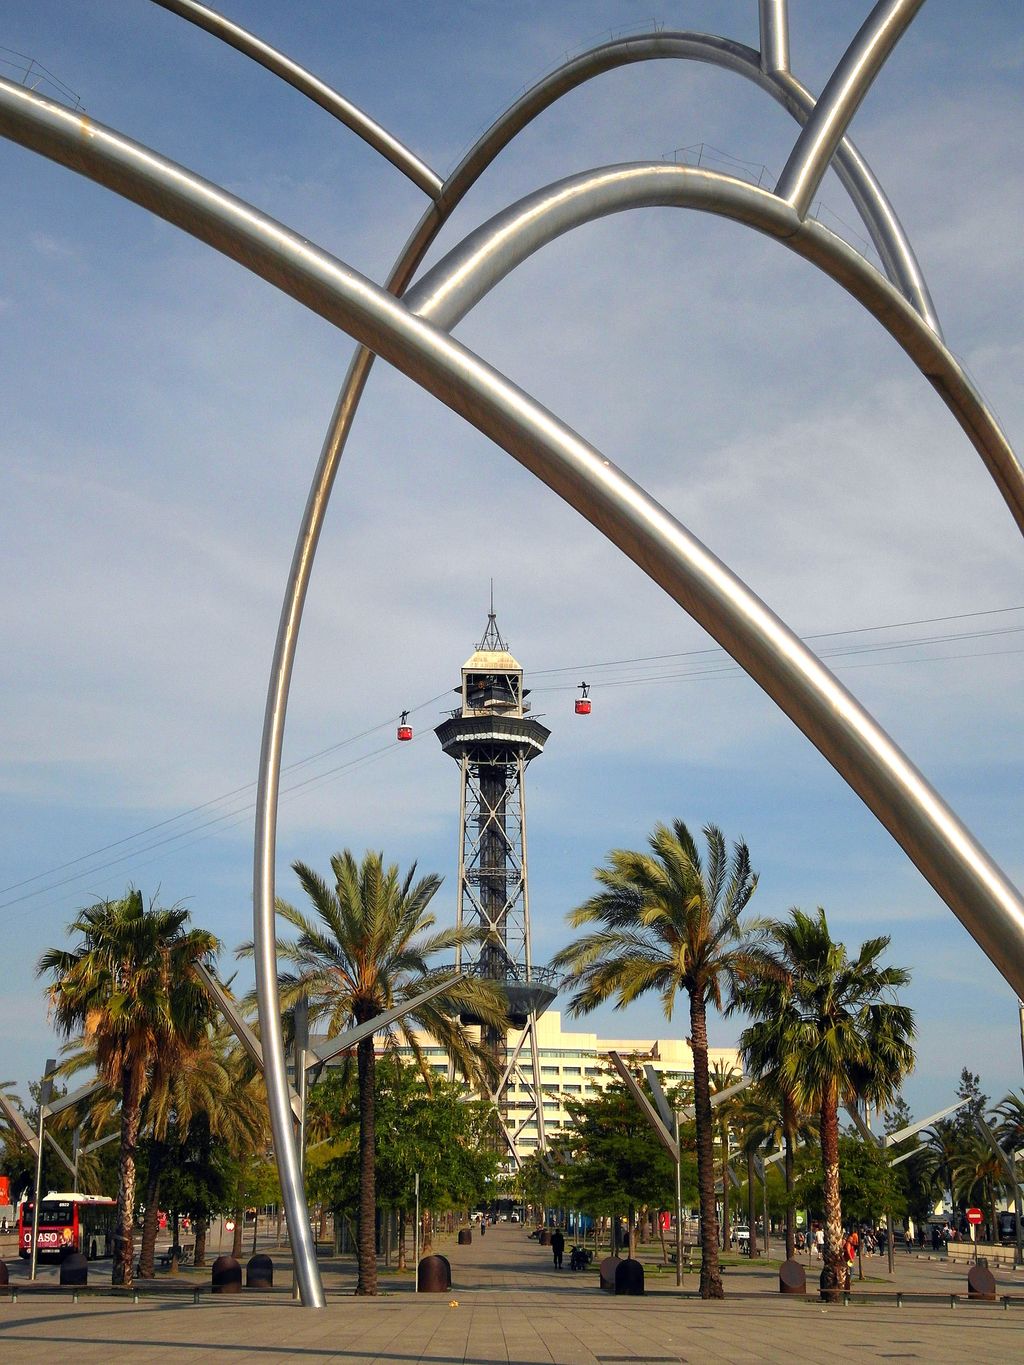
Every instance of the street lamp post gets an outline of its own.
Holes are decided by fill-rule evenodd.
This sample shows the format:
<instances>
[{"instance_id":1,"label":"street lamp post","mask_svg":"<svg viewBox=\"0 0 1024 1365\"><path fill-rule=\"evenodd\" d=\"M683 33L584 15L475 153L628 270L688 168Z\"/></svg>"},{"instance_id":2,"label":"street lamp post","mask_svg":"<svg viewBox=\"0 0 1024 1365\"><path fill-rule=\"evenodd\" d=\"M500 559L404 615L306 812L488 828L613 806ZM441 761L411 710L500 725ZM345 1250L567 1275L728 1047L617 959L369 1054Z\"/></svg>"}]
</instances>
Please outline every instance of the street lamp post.
<instances>
[{"instance_id":1,"label":"street lamp post","mask_svg":"<svg viewBox=\"0 0 1024 1365\"><path fill-rule=\"evenodd\" d=\"M56 1059L47 1059L39 1091L34 1197L30 1262L30 1280L35 1282L37 1271L38 1249L38 1235L40 1211L42 1176L44 1127L48 1104L53 1092L52 1072L56 1069Z\"/></svg>"},{"instance_id":2,"label":"street lamp post","mask_svg":"<svg viewBox=\"0 0 1024 1365\"><path fill-rule=\"evenodd\" d=\"M681 1184L681 1150L679 1124L679 1111L674 1109L674 1133L676 1152L675 1166L676 1182L676 1279L677 1287L681 1287L683 1280L683 1246Z\"/></svg>"}]
</instances>

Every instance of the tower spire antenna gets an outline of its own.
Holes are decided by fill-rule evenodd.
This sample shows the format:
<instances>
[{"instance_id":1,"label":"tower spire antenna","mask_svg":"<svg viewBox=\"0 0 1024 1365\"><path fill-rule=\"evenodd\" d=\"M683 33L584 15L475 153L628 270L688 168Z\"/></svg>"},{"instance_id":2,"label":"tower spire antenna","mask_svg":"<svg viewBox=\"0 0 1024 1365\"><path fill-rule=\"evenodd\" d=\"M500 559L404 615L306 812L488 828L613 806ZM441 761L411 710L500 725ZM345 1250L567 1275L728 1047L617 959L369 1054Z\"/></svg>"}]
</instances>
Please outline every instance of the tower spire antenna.
<instances>
[{"instance_id":1,"label":"tower spire antenna","mask_svg":"<svg viewBox=\"0 0 1024 1365\"><path fill-rule=\"evenodd\" d=\"M489 612L487 625L483 636L475 648L479 651L508 652L509 648L508 643L503 639L497 626L494 605L494 581L491 577L490 582Z\"/></svg>"}]
</instances>

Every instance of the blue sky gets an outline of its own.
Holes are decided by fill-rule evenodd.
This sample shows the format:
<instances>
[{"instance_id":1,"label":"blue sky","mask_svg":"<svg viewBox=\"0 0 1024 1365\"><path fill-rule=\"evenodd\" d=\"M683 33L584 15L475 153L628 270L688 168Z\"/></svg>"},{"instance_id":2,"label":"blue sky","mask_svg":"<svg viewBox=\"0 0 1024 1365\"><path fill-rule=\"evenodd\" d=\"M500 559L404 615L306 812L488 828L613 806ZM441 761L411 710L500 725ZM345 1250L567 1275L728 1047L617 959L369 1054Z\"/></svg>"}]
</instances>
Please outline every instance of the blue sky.
<instances>
[{"instance_id":1,"label":"blue sky","mask_svg":"<svg viewBox=\"0 0 1024 1365\"><path fill-rule=\"evenodd\" d=\"M271 649L295 528L352 342L232 263L104 190L19 148L0 143L0 566L4 581L0 779L1 1074L24 1086L55 1048L33 964L82 906L133 884L190 908L231 949L251 933L251 797ZM1015 996L872 816L757 688L718 655L707 636L590 528L485 439L385 365L376 367L339 480L311 589L293 688L285 764L330 751L286 777L280 829L279 889L291 896L294 858L325 867L332 850L373 848L446 875L437 914L454 917L458 776L430 733L486 620L488 589L553 737L528 777L535 956L544 960L566 941L565 911L585 897L609 847L640 844L657 819L714 824L751 845L761 914L822 904L847 943L890 932L890 959L913 970L920 1059L905 1096L920 1117L945 1103L966 1064L994 1097L1022 1080ZM1024 879L1020 839L1024 552L1009 515L964 435L896 345L833 284L772 242L724 222L665 208L594 223L532 257L457 327L458 337L560 415L647 487L800 633L812 641L1018 884ZM424 207L424 196L348 131L243 57L144 0L43 0L0 7L0 72L17 78L27 56L75 91L88 113L223 185L380 280ZM851 134L888 191L919 255L950 346L965 362L1019 450L1022 444L1020 287L1022 15L1018 4L928 0L858 113ZM625 3L236 3L225 11L334 85L444 174L495 115L549 66L613 33L650 28L649 7ZM713 69L662 61L604 75L545 113L490 169L444 230L431 261L501 207L562 175L615 162L660 159L697 145L779 173L796 127L753 86ZM791 0L793 70L819 90L869 5ZM678 0L655 12L659 27L719 32L757 46L755 1ZM649 1037L670 1029L651 1003L595 1017L598 1029ZM854 210L831 175L822 187L821 219L844 235L859 230ZM583 675L593 683L593 716L574 719L571 690ZM416 743L394 745L395 718L415 707ZM734 1041L735 1022L715 1022L713 1043Z\"/></svg>"}]
</instances>

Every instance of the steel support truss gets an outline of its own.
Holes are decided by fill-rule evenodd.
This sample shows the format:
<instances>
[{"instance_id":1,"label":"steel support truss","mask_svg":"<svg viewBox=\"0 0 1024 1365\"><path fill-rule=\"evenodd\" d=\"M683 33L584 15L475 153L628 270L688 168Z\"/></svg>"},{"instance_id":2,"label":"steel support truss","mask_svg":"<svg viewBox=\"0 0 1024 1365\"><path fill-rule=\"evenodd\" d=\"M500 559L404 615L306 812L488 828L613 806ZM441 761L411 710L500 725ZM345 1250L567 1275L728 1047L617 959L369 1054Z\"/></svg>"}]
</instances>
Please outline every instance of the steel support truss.
<instances>
[{"instance_id":1,"label":"steel support truss","mask_svg":"<svg viewBox=\"0 0 1024 1365\"><path fill-rule=\"evenodd\" d=\"M805 125L773 194L731 178L677 167L684 190L675 201L733 218L784 242L831 275L883 323L938 391L978 451L1020 528L1024 531L1024 473L993 415L943 343L923 276L894 211L846 134L847 125L886 57L919 8L922 0L878 0L817 100L790 74L786 0L759 0L761 51L710 34L656 33L602 45L561 66L516 101L478 141L438 192L437 177L371 120L275 50L191 0L157 0L252 57L336 114L432 197L383 289L241 200L109 129L11 82L0 81L0 133L104 185L214 246L361 342L339 396L313 481L291 567L272 665L259 769L254 864L255 967L272 1127L303 1303L317 1308L324 1303L291 1123L277 986L274 914L277 801L287 700L306 591L335 475L376 352L494 440L595 525L703 626L794 721L873 811L1019 994L1024 996L1024 900L908 759L796 636L713 554L604 456L466 348L398 300L445 220L492 160L530 121L569 90L615 66L664 57L709 62L751 78ZM887 278L807 214L827 166L834 164L879 251ZM492 255L481 293L505 273L500 251Z\"/></svg>"},{"instance_id":2,"label":"steel support truss","mask_svg":"<svg viewBox=\"0 0 1024 1365\"><path fill-rule=\"evenodd\" d=\"M502 762L479 763L464 753L461 762L459 897L457 903L457 928L482 926L491 937L480 949L459 949L458 963L466 953L488 979L529 980L532 972L525 804L525 777L528 760L512 749ZM506 1035L493 1032L487 1039L489 1051L500 1070L498 1082L488 1093L499 1130L514 1166L521 1165L516 1143L531 1120L536 1119L538 1151L546 1148L536 1012L531 1011L509 1056ZM527 1113L518 1112L521 1101L517 1095L517 1112L510 1116L508 1090L513 1081L526 1091ZM500 845L500 871L486 863L496 857L496 845Z\"/></svg>"}]
</instances>

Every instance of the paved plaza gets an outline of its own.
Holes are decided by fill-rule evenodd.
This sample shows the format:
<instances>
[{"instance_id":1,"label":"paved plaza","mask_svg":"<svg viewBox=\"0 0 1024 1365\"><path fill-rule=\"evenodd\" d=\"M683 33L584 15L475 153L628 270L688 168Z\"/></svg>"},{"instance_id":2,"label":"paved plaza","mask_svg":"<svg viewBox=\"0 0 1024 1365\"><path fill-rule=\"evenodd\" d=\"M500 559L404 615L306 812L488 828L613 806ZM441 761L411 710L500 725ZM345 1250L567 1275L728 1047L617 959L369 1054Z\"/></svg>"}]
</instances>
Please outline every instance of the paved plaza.
<instances>
[{"instance_id":1,"label":"paved plaza","mask_svg":"<svg viewBox=\"0 0 1024 1365\"><path fill-rule=\"evenodd\" d=\"M430 1362L555 1362L559 1365L611 1365L615 1362L745 1361L924 1360L952 1354L977 1362L1009 1362L1024 1358L1024 1276L1006 1270L997 1276L999 1294L1022 1295L1019 1303L949 1305L949 1293L966 1294L966 1268L916 1256L899 1258L891 1281L881 1257L869 1261L860 1293L887 1295L887 1300L832 1306L778 1295L776 1272L750 1264L726 1268L727 1301L709 1305L694 1297L696 1274L689 1272L682 1295L676 1290L674 1272L649 1273L644 1298L616 1298L600 1293L595 1272L554 1271L549 1254L515 1225L502 1225L464 1247L442 1244L453 1265L453 1289L449 1295L413 1295L410 1277L381 1272L381 1297L371 1300L352 1297L352 1263L325 1264L328 1307L307 1313L289 1299L287 1254L274 1255L280 1287L273 1292L222 1296L141 1297L138 1304L106 1296L82 1296L77 1305L64 1297L21 1290L16 1303L0 1301L0 1360L10 1363L64 1357L78 1362L196 1360L309 1363ZM209 1283L209 1272L195 1271L178 1278L180 1286ZM897 1307L892 1296L898 1287L908 1295L905 1307ZM22 1282L23 1266L12 1266L12 1285Z\"/></svg>"}]
</instances>

